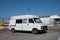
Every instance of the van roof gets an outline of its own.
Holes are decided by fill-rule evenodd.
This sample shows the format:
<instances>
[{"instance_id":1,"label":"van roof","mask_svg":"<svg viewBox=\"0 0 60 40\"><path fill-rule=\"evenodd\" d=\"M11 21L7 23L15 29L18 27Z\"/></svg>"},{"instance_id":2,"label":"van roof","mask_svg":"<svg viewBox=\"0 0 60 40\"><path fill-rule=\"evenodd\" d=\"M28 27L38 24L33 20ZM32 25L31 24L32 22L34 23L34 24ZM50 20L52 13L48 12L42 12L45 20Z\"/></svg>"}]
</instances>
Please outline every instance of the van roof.
<instances>
[{"instance_id":1,"label":"van roof","mask_svg":"<svg viewBox=\"0 0 60 40\"><path fill-rule=\"evenodd\" d=\"M11 19L20 19L31 18L38 18L38 16L34 15L21 15L17 16L12 16Z\"/></svg>"}]
</instances>

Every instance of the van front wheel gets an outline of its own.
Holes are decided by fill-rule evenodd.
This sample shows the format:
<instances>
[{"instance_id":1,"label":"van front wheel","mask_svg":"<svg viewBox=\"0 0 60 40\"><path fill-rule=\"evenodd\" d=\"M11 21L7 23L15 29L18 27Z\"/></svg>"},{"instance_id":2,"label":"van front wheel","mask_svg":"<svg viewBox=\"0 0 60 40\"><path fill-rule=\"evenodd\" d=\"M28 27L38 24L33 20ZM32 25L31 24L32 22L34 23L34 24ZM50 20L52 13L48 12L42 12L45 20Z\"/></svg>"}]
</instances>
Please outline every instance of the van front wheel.
<instances>
[{"instance_id":1,"label":"van front wheel","mask_svg":"<svg viewBox=\"0 0 60 40\"><path fill-rule=\"evenodd\" d=\"M11 30L14 34L15 30L13 27Z\"/></svg>"},{"instance_id":2,"label":"van front wheel","mask_svg":"<svg viewBox=\"0 0 60 40\"><path fill-rule=\"evenodd\" d=\"M38 32L38 30L37 29L33 29L32 32L33 34L37 34Z\"/></svg>"}]
</instances>

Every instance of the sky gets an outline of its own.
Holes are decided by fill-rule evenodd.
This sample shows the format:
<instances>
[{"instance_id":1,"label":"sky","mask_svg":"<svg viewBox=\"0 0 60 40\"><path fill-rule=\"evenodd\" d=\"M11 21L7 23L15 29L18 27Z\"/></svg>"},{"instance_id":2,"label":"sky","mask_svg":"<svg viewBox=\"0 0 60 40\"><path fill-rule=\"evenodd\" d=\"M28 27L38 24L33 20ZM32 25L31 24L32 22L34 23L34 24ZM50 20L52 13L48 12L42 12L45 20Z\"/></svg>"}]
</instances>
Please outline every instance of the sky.
<instances>
[{"instance_id":1,"label":"sky","mask_svg":"<svg viewBox=\"0 0 60 40\"><path fill-rule=\"evenodd\" d=\"M60 15L60 0L0 0L0 17L8 17L8 18L12 16L20 15L31 14L39 16L45 16L56 15L54 14Z\"/></svg>"}]
</instances>

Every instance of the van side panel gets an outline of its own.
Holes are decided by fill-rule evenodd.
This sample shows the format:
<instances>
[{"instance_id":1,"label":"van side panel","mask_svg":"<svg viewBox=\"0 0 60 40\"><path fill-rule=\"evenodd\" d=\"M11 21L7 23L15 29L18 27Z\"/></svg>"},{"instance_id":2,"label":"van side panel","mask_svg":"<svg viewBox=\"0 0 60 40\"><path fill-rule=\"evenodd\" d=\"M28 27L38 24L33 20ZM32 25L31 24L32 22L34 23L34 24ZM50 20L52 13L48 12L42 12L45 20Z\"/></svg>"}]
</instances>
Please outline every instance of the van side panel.
<instances>
[{"instance_id":1,"label":"van side panel","mask_svg":"<svg viewBox=\"0 0 60 40\"><path fill-rule=\"evenodd\" d=\"M9 25L15 25L15 22L16 20L11 19Z\"/></svg>"}]
</instances>

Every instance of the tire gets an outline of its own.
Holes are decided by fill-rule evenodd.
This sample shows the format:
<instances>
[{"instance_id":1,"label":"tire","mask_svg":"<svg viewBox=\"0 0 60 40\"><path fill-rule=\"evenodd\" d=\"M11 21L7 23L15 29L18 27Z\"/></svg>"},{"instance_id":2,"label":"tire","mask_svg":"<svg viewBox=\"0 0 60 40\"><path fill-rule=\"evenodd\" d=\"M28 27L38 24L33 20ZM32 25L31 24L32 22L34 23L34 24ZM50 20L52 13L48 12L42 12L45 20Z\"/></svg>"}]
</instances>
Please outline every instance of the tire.
<instances>
[{"instance_id":1,"label":"tire","mask_svg":"<svg viewBox=\"0 0 60 40\"><path fill-rule=\"evenodd\" d=\"M13 29L12 27L11 32L13 32L14 34L15 31L14 27Z\"/></svg>"},{"instance_id":2,"label":"tire","mask_svg":"<svg viewBox=\"0 0 60 40\"><path fill-rule=\"evenodd\" d=\"M47 31L42 31L43 33L47 33Z\"/></svg>"},{"instance_id":3,"label":"tire","mask_svg":"<svg viewBox=\"0 0 60 40\"><path fill-rule=\"evenodd\" d=\"M37 34L38 32L38 30L37 29L33 29L32 32L33 34Z\"/></svg>"}]
</instances>

